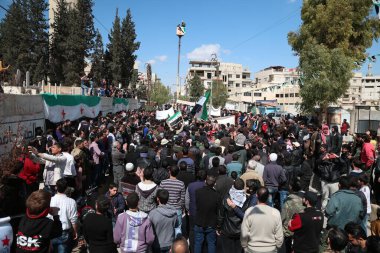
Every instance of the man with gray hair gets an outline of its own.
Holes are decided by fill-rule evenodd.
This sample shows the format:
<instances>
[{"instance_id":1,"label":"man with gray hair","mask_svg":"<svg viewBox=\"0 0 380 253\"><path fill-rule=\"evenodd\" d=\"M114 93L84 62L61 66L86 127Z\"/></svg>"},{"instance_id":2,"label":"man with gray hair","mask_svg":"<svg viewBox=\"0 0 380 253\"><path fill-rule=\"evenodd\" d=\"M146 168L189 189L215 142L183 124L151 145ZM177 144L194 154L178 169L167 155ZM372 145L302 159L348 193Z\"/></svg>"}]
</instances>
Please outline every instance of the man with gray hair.
<instances>
[{"instance_id":1,"label":"man with gray hair","mask_svg":"<svg viewBox=\"0 0 380 253\"><path fill-rule=\"evenodd\" d=\"M262 177L258 174L256 170L257 168L257 162L253 160L249 160L246 168L246 172L240 177L244 182L245 186L247 181L247 180L254 179L256 179L260 181L261 185L264 185L264 182ZM246 190L247 192L247 188L246 186Z\"/></svg>"},{"instance_id":2,"label":"man with gray hair","mask_svg":"<svg viewBox=\"0 0 380 253\"><path fill-rule=\"evenodd\" d=\"M120 182L124 175L124 160L125 154L121 152L121 146L120 142L116 141L114 141L112 145L112 153L113 169L114 183L118 186Z\"/></svg>"},{"instance_id":3,"label":"man with gray hair","mask_svg":"<svg viewBox=\"0 0 380 253\"><path fill-rule=\"evenodd\" d=\"M263 177L264 167L264 166L261 162L260 164L261 156L259 155L255 155L253 158L254 161L256 161L256 169L255 169L258 174L262 177Z\"/></svg>"}]
</instances>

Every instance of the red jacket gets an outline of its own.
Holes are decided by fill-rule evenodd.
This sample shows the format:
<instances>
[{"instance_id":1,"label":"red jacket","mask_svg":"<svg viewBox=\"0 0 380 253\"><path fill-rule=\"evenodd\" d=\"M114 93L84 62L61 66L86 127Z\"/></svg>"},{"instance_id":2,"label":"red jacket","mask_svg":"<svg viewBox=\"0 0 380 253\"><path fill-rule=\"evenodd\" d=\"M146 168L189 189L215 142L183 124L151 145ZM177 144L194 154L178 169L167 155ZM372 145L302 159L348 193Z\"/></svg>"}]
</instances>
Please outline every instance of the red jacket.
<instances>
[{"instance_id":1,"label":"red jacket","mask_svg":"<svg viewBox=\"0 0 380 253\"><path fill-rule=\"evenodd\" d=\"M40 172L40 164L33 162L29 157L25 156L21 158L20 157L20 161L24 163L23 168L19 174L19 178L23 179L27 184L31 184L37 181L39 170Z\"/></svg>"},{"instance_id":2,"label":"red jacket","mask_svg":"<svg viewBox=\"0 0 380 253\"><path fill-rule=\"evenodd\" d=\"M371 167L375 161L375 151L373 145L370 143L366 143L366 141L363 145L362 150L360 155L361 161L361 162L365 163L366 169L372 168Z\"/></svg>"}]
</instances>

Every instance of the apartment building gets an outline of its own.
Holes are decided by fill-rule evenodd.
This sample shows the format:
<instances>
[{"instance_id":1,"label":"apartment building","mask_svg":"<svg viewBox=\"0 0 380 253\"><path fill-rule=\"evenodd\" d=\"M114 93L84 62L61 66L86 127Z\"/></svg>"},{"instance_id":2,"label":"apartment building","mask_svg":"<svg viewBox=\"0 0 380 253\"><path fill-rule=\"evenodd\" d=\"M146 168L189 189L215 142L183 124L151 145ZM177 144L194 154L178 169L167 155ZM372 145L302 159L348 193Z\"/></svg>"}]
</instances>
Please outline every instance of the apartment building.
<instances>
[{"instance_id":1,"label":"apartment building","mask_svg":"<svg viewBox=\"0 0 380 253\"><path fill-rule=\"evenodd\" d=\"M203 84L205 89L210 89L213 81L217 80L217 77L227 87L229 96L234 97L243 90L247 90L252 89L252 84L251 73L248 68L243 67L241 64L233 63L228 63L220 62L218 67L219 73L217 72L217 68L214 62L208 61L189 61L190 67L186 75L184 87L185 95L189 96L189 83L192 78L197 74L200 78Z\"/></svg>"}]
</instances>

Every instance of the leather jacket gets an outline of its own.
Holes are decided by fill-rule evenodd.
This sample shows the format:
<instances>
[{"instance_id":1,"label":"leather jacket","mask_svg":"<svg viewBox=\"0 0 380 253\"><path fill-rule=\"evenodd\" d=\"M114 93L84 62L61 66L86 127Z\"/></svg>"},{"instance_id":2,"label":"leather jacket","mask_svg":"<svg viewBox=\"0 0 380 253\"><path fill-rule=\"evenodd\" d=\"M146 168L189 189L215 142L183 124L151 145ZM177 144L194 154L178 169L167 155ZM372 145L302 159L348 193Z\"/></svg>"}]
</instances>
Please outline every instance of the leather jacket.
<instances>
[{"instance_id":1,"label":"leather jacket","mask_svg":"<svg viewBox=\"0 0 380 253\"><path fill-rule=\"evenodd\" d=\"M230 198L230 195L227 193L225 197L223 199L218 214L218 221L222 234L228 237L233 238L239 238L240 236L242 219L239 218L234 211L233 208L229 207L227 203L227 198Z\"/></svg>"}]
</instances>

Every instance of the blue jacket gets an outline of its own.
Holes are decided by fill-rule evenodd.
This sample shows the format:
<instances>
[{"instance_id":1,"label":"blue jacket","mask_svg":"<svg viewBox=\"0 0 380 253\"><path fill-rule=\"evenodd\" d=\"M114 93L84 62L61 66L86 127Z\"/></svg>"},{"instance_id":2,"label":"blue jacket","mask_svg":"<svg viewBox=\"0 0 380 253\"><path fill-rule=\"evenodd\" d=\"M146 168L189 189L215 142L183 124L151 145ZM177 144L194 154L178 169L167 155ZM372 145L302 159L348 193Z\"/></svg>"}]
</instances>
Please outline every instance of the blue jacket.
<instances>
[{"instance_id":1,"label":"blue jacket","mask_svg":"<svg viewBox=\"0 0 380 253\"><path fill-rule=\"evenodd\" d=\"M342 229L344 229L344 226L349 222L354 222L360 224L363 217L365 213L363 207L361 199L353 191L344 189L338 191L332 195L327 205L325 210L328 220L327 222L328 226L337 226Z\"/></svg>"}]
</instances>

